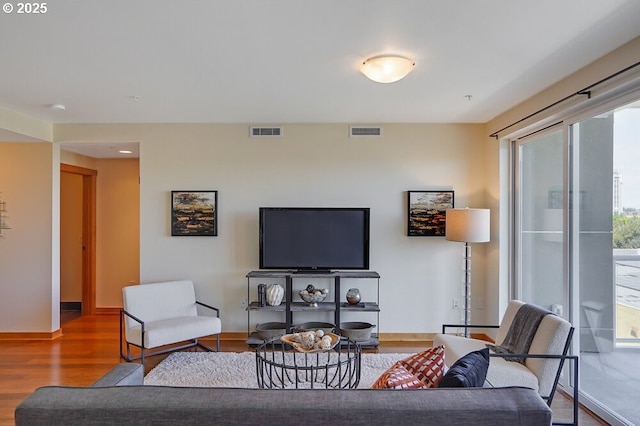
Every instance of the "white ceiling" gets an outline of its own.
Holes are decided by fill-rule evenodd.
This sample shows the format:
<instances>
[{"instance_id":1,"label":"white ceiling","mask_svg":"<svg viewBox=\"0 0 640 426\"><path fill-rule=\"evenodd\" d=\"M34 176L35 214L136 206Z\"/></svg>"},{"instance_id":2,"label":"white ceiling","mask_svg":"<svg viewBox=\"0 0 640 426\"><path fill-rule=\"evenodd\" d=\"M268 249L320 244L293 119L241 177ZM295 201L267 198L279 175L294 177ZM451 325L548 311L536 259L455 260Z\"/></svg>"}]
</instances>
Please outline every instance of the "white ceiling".
<instances>
[{"instance_id":1,"label":"white ceiling","mask_svg":"<svg viewBox=\"0 0 640 426\"><path fill-rule=\"evenodd\" d=\"M73 143L62 143L61 146L63 150L95 158L139 158L139 142L75 142Z\"/></svg>"},{"instance_id":2,"label":"white ceiling","mask_svg":"<svg viewBox=\"0 0 640 426\"><path fill-rule=\"evenodd\" d=\"M640 34L640 1L636 0L269 0L118 0L104 1L58 0L47 2L47 13L36 15L9 13L0 14L0 106L55 123L208 122L265 124L270 123L318 122L371 123L394 122L485 122ZM370 82L357 69L365 58L383 53L403 54L416 60L415 70L402 81L387 85ZM51 111L50 104L65 104L66 111Z\"/></svg>"}]
</instances>

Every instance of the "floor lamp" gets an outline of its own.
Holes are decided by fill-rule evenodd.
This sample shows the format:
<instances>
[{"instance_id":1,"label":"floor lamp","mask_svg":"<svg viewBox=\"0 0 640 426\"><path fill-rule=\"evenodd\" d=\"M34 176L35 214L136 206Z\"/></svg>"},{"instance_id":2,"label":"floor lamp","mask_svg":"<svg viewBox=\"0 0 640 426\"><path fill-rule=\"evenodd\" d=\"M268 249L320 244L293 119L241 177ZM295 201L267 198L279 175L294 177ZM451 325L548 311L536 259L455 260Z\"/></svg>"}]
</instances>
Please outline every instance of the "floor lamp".
<instances>
[{"instance_id":1,"label":"floor lamp","mask_svg":"<svg viewBox=\"0 0 640 426\"><path fill-rule=\"evenodd\" d=\"M455 208L457 209L446 209L446 239L450 241L464 242L464 325L470 325L470 310L471 264L471 248L468 243L488 242L490 238L490 209ZM466 326L464 329L464 336L469 338L469 330Z\"/></svg>"}]
</instances>

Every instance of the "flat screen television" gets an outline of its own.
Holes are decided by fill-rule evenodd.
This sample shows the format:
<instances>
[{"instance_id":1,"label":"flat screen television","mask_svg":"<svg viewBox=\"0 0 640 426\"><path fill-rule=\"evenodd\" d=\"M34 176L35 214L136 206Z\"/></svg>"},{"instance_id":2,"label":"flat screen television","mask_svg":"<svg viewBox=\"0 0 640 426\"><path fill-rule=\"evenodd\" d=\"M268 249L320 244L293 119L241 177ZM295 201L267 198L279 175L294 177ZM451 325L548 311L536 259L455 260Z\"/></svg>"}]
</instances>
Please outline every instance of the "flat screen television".
<instances>
[{"instance_id":1,"label":"flat screen television","mask_svg":"<svg viewBox=\"0 0 640 426\"><path fill-rule=\"evenodd\" d=\"M299 207L273 208L261 207L259 211L259 263L260 269L294 270L298 272L327 272L333 270L364 270L369 269L370 208L303 208Z\"/></svg>"}]
</instances>

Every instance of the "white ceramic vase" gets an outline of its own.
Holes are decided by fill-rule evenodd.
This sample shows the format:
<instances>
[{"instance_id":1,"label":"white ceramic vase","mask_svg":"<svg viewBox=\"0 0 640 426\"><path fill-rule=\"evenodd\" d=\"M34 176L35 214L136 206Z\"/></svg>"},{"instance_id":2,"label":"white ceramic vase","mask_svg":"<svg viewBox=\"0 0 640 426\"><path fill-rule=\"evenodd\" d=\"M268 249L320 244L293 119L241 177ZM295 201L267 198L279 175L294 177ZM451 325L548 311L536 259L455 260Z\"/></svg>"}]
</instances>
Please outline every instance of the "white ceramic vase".
<instances>
[{"instance_id":1,"label":"white ceramic vase","mask_svg":"<svg viewBox=\"0 0 640 426\"><path fill-rule=\"evenodd\" d=\"M285 291L283 287L278 284L271 284L267 287L266 294L266 300L268 305L272 306L276 306L280 305L283 299Z\"/></svg>"}]
</instances>

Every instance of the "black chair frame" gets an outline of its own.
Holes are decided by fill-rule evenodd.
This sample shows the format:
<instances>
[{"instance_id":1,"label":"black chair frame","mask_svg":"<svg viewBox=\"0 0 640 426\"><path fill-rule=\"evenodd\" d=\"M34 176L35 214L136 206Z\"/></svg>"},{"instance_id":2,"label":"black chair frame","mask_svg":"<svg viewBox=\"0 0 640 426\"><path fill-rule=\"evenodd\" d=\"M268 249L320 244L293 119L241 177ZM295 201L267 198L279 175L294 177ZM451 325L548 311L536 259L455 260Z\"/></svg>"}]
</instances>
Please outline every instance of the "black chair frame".
<instances>
[{"instance_id":1,"label":"black chair frame","mask_svg":"<svg viewBox=\"0 0 640 426\"><path fill-rule=\"evenodd\" d=\"M145 322L125 310L121 307L120 312L120 356L128 362L131 362L139 359L144 366L145 357L167 353L197 346L208 351L214 351L213 349L201 343L196 339L188 340L189 343L178 346L173 346L169 348L152 351L145 350L144 344L145 334ZM141 325L141 341L142 345L137 345L126 341L124 334L124 320L125 316L130 318L137 322ZM216 312L216 317L220 318L220 309L198 301L196 301L196 304L212 310ZM131 356L131 346L138 347L142 353L138 356ZM220 352L220 332L216 336L216 351ZM126 354L124 353L123 342L126 342Z\"/></svg>"}]
</instances>

